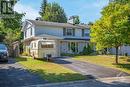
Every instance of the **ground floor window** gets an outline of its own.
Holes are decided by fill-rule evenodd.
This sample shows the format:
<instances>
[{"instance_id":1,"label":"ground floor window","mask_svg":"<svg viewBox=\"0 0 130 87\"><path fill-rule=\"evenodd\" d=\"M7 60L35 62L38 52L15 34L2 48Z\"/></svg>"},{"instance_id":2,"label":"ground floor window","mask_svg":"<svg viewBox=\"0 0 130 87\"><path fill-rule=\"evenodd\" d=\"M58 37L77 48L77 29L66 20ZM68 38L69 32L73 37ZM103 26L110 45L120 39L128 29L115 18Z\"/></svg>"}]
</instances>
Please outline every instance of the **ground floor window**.
<instances>
[{"instance_id":1,"label":"ground floor window","mask_svg":"<svg viewBox=\"0 0 130 87\"><path fill-rule=\"evenodd\" d=\"M77 53L78 51L78 42L68 42L68 50L74 53Z\"/></svg>"}]
</instances>

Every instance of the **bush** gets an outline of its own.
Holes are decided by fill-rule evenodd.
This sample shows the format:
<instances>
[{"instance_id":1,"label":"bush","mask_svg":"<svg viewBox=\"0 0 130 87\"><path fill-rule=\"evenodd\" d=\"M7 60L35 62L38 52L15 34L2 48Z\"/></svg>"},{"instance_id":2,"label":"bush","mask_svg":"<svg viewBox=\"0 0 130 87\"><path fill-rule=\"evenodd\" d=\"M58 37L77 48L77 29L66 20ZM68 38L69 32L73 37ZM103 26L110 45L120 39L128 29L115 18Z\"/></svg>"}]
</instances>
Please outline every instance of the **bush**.
<instances>
[{"instance_id":1,"label":"bush","mask_svg":"<svg viewBox=\"0 0 130 87\"><path fill-rule=\"evenodd\" d=\"M86 45L83 50L80 54L85 55L89 55L93 53L93 50L91 46L89 44L87 48Z\"/></svg>"},{"instance_id":2,"label":"bush","mask_svg":"<svg viewBox=\"0 0 130 87\"><path fill-rule=\"evenodd\" d=\"M61 53L61 56L68 56L69 57L80 56L80 54L75 54L65 53Z\"/></svg>"},{"instance_id":3,"label":"bush","mask_svg":"<svg viewBox=\"0 0 130 87\"><path fill-rule=\"evenodd\" d=\"M22 56L29 56L29 53L25 52L24 53L23 51Z\"/></svg>"}]
</instances>

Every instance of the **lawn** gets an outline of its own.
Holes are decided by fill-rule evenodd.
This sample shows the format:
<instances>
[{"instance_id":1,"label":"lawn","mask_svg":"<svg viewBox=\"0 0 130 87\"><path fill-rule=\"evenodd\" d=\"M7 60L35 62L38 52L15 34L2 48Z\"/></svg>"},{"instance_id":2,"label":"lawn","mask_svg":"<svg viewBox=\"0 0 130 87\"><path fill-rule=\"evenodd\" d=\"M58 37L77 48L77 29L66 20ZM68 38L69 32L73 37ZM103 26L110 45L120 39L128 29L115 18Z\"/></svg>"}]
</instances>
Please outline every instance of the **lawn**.
<instances>
[{"instance_id":1,"label":"lawn","mask_svg":"<svg viewBox=\"0 0 130 87\"><path fill-rule=\"evenodd\" d=\"M17 60L16 58L17 62L24 66L24 67L32 73L36 73L38 74L44 79L50 82L63 82L72 81L81 80L85 80L86 78L86 77L78 73L73 71L61 66L61 65L56 64L51 62L46 62L42 60L35 60L31 58L17 58Z\"/></svg>"},{"instance_id":2,"label":"lawn","mask_svg":"<svg viewBox=\"0 0 130 87\"><path fill-rule=\"evenodd\" d=\"M101 55L97 56L77 56L73 58L73 59L81 61L88 62L103 66L116 69L126 72L130 74L130 58L126 57L120 57L119 60L119 64L118 65L114 64L115 62L115 56L104 56L106 55L102 56Z\"/></svg>"}]
</instances>

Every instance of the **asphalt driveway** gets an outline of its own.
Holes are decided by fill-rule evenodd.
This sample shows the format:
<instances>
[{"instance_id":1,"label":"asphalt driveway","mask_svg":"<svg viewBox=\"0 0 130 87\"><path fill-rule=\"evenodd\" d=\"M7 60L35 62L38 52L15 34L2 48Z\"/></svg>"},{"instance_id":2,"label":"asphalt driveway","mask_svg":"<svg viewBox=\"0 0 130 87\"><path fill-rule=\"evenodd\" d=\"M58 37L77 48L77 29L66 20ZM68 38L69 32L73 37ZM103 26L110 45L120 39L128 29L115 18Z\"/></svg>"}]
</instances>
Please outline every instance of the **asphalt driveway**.
<instances>
[{"instance_id":1,"label":"asphalt driveway","mask_svg":"<svg viewBox=\"0 0 130 87\"><path fill-rule=\"evenodd\" d=\"M62 64L61 65L77 72L78 72L83 75L87 76L87 78L93 79L97 78L101 78L114 77L119 77L126 76L130 75L126 73L121 71L110 68L108 68L101 66L85 62L77 61L78 60L73 60L70 58L58 58L54 59L54 62L58 64Z\"/></svg>"},{"instance_id":2,"label":"asphalt driveway","mask_svg":"<svg viewBox=\"0 0 130 87\"><path fill-rule=\"evenodd\" d=\"M0 63L0 87L17 87L31 85L41 84L48 83L48 82L44 80L40 77L35 74L30 73L24 69L23 68L22 66L17 63L16 63L14 59L9 59L9 61L6 65L5 63Z\"/></svg>"}]
</instances>

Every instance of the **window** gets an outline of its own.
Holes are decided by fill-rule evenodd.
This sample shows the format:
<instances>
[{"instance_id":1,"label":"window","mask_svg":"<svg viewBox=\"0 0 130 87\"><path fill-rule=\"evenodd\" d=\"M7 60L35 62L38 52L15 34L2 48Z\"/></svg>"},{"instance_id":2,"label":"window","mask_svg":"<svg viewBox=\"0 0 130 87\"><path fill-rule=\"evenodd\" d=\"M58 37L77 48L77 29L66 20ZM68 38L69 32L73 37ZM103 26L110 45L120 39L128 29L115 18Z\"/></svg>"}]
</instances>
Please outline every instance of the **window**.
<instances>
[{"instance_id":1,"label":"window","mask_svg":"<svg viewBox=\"0 0 130 87\"><path fill-rule=\"evenodd\" d=\"M27 31L24 32L25 38L27 37Z\"/></svg>"},{"instance_id":2,"label":"window","mask_svg":"<svg viewBox=\"0 0 130 87\"><path fill-rule=\"evenodd\" d=\"M73 36L73 29L67 29L67 36Z\"/></svg>"},{"instance_id":3,"label":"window","mask_svg":"<svg viewBox=\"0 0 130 87\"><path fill-rule=\"evenodd\" d=\"M89 33L84 30L86 29L82 29L82 37L88 36L89 38L90 34Z\"/></svg>"},{"instance_id":4,"label":"window","mask_svg":"<svg viewBox=\"0 0 130 87\"><path fill-rule=\"evenodd\" d=\"M54 45L52 44L45 44L47 45L43 44L42 43L41 48L54 48Z\"/></svg>"},{"instance_id":5,"label":"window","mask_svg":"<svg viewBox=\"0 0 130 87\"><path fill-rule=\"evenodd\" d=\"M83 29L82 29L82 37L86 36L85 35L84 32L85 34L85 30Z\"/></svg>"},{"instance_id":6,"label":"window","mask_svg":"<svg viewBox=\"0 0 130 87\"><path fill-rule=\"evenodd\" d=\"M32 30L32 27L30 32L31 36L33 31Z\"/></svg>"},{"instance_id":7,"label":"window","mask_svg":"<svg viewBox=\"0 0 130 87\"><path fill-rule=\"evenodd\" d=\"M64 28L63 31L63 36L75 36L75 29L68 29Z\"/></svg>"},{"instance_id":8,"label":"window","mask_svg":"<svg viewBox=\"0 0 130 87\"><path fill-rule=\"evenodd\" d=\"M66 28L63 28L63 36L66 36Z\"/></svg>"},{"instance_id":9,"label":"window","mask_svg":"<svg viewBox=\"0 0 130 87\"><path fill-rule=\"evenodd\" d=\"M34 43L34 47L36 48L36 43Z\"/></svg>"},{"instance_id":10,"label":"window","mask_svg":"<svg viewBox=\"0 0 130 87\"><path fill-rule=\"evenodd\" d=\"M84 35L89 37L91 35L88 33L84 33L86 34Z\"/></svg>"},{"instance_id":11,"label":"window","mask_svg":"<svg viewBox=\"0 0 130 87\"><path fill-rule=\"evenodd\" d=\"M70 52L71 48L71 42L68 42L68 49Z\"/></svg>"},{"instance_id":12,"label":"window","mask_svg":"<svg viewBox=\"0 0 130 87\"><path fill-rule=\"evenodd\" d=\"M68 50L74 52L72 53L77 53L78 51L78 42L68 42Z\"/></svg>"}]
</instances>

